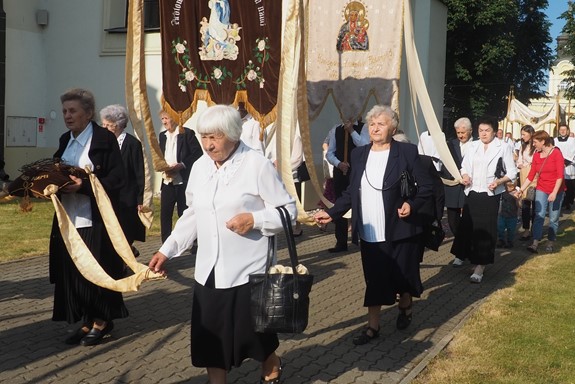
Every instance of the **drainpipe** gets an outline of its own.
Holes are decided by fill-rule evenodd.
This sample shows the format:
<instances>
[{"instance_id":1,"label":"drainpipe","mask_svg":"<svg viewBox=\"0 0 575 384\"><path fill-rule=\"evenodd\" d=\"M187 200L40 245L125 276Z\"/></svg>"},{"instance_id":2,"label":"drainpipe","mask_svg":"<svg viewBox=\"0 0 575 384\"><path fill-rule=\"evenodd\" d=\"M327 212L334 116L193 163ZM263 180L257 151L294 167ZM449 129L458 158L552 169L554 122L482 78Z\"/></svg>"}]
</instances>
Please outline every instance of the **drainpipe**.
<instances>
[{"instance_id":1,"label":"drainpipe","mask_svg":"<svg viewBox=\"0 0 575 384\"><path fill-rule=\"evenodd\" d=\"M5 97L6 75L5 71L6 69L6 14L3 8L3 0L0 0L0 175L4 174L5 148Z\"/></svg>"}]
</instances>

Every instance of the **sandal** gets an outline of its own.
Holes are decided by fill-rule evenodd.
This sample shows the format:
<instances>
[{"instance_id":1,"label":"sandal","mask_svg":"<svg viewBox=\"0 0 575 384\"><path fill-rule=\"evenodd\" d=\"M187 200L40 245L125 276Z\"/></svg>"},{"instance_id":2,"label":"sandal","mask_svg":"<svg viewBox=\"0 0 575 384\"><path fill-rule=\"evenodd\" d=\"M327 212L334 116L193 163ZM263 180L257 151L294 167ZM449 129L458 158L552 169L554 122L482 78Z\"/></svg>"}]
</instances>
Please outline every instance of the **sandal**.
<instances>
[{"instance_id":1,"label":"sandal","mask_svg":"<svg viewBox=\"0 0 575 384\"><path fill-rule=\"evenodd\" d=\"M413 300L412 300L408 307L403 308L398 306L399 312L400 312L397 318L396 323L396 328L399 330L403 330L407 328L411 323L412 319L412 313L411 309L412 309Z\"/></svg>"},{"instance_id":2,"label":"sandal","mask_svg":"<svg viewBox=\"0 0 575 384\"><path fill-rule=\"evenodd\" d=\"M262 384L279 384L280 382L281 377L283 368L283 364L281 358L278 357L279 359L278 376L272 379L266 380L265 377L262 376L259 383Z\"/></svg>"},{"instance_id":3,"label":"sandal","mask_svg":"<svg viewBox=\"0 0 575 384\"><path fill-rule=\"evenodd\" d=\"M363 345L376 338L379 337L379 329L377 330L368 326L367 328L363 330L359 336L354 338L353 340L353 344L356 345Z\"/></svg>"},{"instance_id":4,"label":"sandal","mask_svg":"<svg viewBox=\"0 0 575 384\"><path fill-rule=\"evenodd\" d=\"M483 274L481 274L473 273L470 277L470 282L473 283L477 284L481 283L483 276Z\"/></svg>"},{"instance_id":5,"label":"sandal","mask_svg":"<svg viewBox=\"0 0 575 384\"><path fill-rule=\"evenodd\" d=\"M534 244L533 244L529 246L528 245L527 249L529 252L534 253L538 253L538 249L537 251L538 246Z\"/></svg>"}]
</instances>

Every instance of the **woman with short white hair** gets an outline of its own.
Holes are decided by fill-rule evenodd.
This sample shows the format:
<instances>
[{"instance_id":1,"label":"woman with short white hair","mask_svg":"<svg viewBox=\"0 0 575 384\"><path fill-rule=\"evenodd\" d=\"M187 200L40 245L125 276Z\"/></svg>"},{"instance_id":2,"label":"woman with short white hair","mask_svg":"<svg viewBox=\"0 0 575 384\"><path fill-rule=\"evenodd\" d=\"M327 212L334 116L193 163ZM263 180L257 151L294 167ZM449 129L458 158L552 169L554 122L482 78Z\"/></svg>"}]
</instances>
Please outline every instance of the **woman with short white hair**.
<instances>
[{"instance_id":1,"label":"woman with short white hair","mask_svg":"<svg viewBox=\"0 0 575 384\"><path fill-rule=\"evenodd\" d=\"M125 108L120 105L116 104L104 107L100 112L100 116L103 127L107 129L115 135L119 145L123 163L125 176L125 182L119 194L119 202L118 219L127 240L131 246L135 240L145 242L145 227L141 221L138 214L143 208L143 199L145 184L144 162L142 146L140 140L124 131L128 123L128 114ZM136 248L132 248L135 255L140 255Z\"/></svg>"},{"instance_id":2,"label":"woman with short white hair","mask_svg":"<svg viewBox=\"0 0 575 384\"><path fill-rule=\"evenodd\" d=\"M240 365L245 358L252 358L262 362L262 383L279 383L281 372L281 362L275 352L279 344L277 334L257 333L253 330L250 312L250 297L249 274L264 273L268 248L268 237L282 230L282 224L276 207L286 206L293 221L297 215L294 199L289 195L272 163L241 141L242 122L238 111L231 106L217 105L208 108L198 118L197 128L205 154L193 164L186 193L187 209L177 223L173 231L150 262L149 267L156 271L164 271L164 263L173 257L179 256L192 247L194 240L198 241L195 270L196 283L193 295L191 334L192 365L199 367L207 367L210 384L226 383L226 372Z\"/></svg>"}]
</instances>

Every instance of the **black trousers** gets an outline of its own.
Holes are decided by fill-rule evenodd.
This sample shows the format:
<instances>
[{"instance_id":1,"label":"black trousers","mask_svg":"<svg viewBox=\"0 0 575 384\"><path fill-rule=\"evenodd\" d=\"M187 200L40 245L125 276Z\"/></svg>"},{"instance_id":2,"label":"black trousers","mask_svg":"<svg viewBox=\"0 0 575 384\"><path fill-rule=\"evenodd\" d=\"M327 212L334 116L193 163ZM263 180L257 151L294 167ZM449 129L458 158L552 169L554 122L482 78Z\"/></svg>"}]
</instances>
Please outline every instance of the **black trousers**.
<instances>
[{"instance_id":1,"label":"black trousers","mask_svg":"<svg viewBox=\"0 0 575 384\"><path fill-rule=\"evenodd\" d=\"M573 205L575 198L575 179L565 179L566 190L564 199L563 203L563 207L570 208L572 204Z\"/></svg>"},{"instance_id":2,"label":"black trousers","mask_svg":"<svg viewBox=\"0 0 575 384\"><path fill-rule=\"evenodd\" d=\"M160 217L161 223L161 238L163 243L168 238L172 230L172 221L174 208L177 203L178 218L179 216L180 218L186 208L187 208L185 195L186 183L178 185L175 185L171 184L162 184L160 201L161 209Z\"/></svg>"},{"instance_id":3,"label":"black trousers","mask_svg":"<svg viewBox=\"0 0 575 384\"><path fill-rule=\"evenodd\" d=\"M335 226L336 247L347 247L348 235L348 220L344 218L340 218L333 221ZM333 176L334 190L336 199L340 197L349 185L349 175L350 171L345 175L338 169L334 167Z\"/></svg>"},{"instance_id":4,"label":"black trousers","mask_svg":"<svg viewBox=\"0 0 575 384\"><path fill-rule=\"evenodd\" d=\"M524 199L521 206L522 228L525 230L529 230L531 227L533 223L535 215L535 206L534 202Z\"/></svg>"},{"instance_id":5,"label":"black trousers","mask_svg":"<svg viewBox=\"0 0 575 384\"><path fill-rule=\"evenodd\" d=\"M454 236L457 232L461 218L461 216L462 208L447 208L447 217L448 223L450 230Z\"/></svg>"}]
</instances>

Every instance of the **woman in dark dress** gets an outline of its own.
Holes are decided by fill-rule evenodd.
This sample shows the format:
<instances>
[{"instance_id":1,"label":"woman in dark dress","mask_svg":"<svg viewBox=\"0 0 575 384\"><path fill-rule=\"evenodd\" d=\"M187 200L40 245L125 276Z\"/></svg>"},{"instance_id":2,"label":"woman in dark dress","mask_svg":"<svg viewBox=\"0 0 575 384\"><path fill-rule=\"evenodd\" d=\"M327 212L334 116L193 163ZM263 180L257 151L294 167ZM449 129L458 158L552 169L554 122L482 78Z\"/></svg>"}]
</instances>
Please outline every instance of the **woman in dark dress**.
<instances>
[{"instance_id":1,"label":"woman in dark dress","mask_svg":"<svg viewBox=\"0 0 575 384\"><path fill-rule=\"evenodd\" d=\"M104 336L114 328L113 319L127 317L128 313L120 293L99 287L85 279L79 272L71 258L62 238L56 217L52 228L50 244L50 281L55 285L53 315L52 320L73 323L82 320L82 326L64 341L71 345L80 344L86 346L99 344ZM90 167L98 178L115 206L117 202L117 193L123 184L124 174L120 151L115 136L94 122L95 100L91 92L83 89L71 89L61 96L62 108L64 120L69 131L60 137L59 148L53 156L68 164L82 168ZM123 262L113 249L97 207L89 180L70 176L73 183L59 190L60 199L71 221L97 261L112 278L119 279L123 273Z\"/></svg>"},{"instance_id":2,"label":"woman in dark dress","mask_svg":"<svg viewBox=\"0 0 575 384\"><path fill-rule=\"evenodd\" d=\"M241 141L242 123L239 112L231 106L216 105L208 108L198 116L197 128L205 154L194 163L186 190L187 208L179 219L173 231L150 261L150 270L163 273L167 260L184 254L197 241L191 325L191 350L192 364L197 367L206 367L210 384L222 384L227 382L227 372L233 367L239 367L245 359L252 358L261 362L261 384L279 384L283 366L276 351L279 345L277 334L254 332L250 311L250 295L249 274L265 272L269 237L283 229L281 220L275 207L286 206L293 221L298 216L294 199L289 195L271 162Z\"/></svg>"},{"instance_id":3,"label":"woman in dark dress","mask_svg":"<svg viewBox=\"0 0 575 384\"><path fill-rule=\"evenodd\" d=\"M371 144L355 148L352 153L351 161L355 165L350 176L350 185L330 210L318 212L314 217L317 222L324 225L342 216L351 208L353 212L352 219L352 241L357 242L358 235L361 240L361 256L366 286L364 306L368 308L368 326L352 341L357 345L364 344L379 336L381 305L394 305L398 294L400 298L398 303L399 313L395 326L400 330L408 327L412 319L412 297L419 297L423 290L419 270L421 249L420 244L422 228L418 215L418 211L432 195L432 179L421 163L416 145L395 141L392 137L395 133L399 123L397 115L389 106L376 105L366 115L371 140ZM417 180L418 190L414 196L405 198L401 197L400 176L406 170Z\"/></svg>"},{"instance_id":4,"label":"woman in dark dress","mask_svg":"<svg viewBox=\"0 0 575 384\"><path fill-rule=\"evenodd\" d=\"M145 242L145 227L140 219L138 213L143 209L143 201L145 182L144 161L141 141L124 131L128 122L128 115L126 109L120 105L111 105L103 108L100 112L102 126L112 132L116 137L120 148L125 175L125 183L119 193L119 214L118 218L123 231L130 246L135 240ZM134 247L133 247L132 248L136 256L140 254Z\"/></svg>"}]
</instances>

